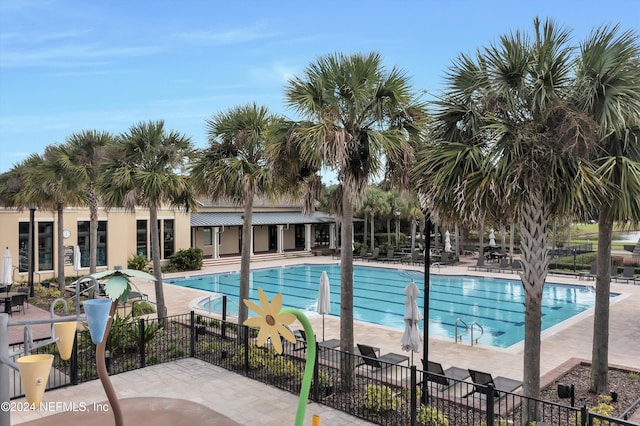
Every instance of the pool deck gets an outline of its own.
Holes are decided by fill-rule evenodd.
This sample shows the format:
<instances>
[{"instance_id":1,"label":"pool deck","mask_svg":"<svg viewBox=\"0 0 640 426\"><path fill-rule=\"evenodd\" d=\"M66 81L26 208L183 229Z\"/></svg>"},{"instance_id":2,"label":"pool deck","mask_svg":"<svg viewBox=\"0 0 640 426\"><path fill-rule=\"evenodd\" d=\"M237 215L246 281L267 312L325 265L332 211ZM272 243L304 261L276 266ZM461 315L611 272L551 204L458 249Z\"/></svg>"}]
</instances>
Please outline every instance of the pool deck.
<instances>
[{"instance_id":1,"label":"pool deck","mask_svg":"<svg viewBox=\"0 0 640 426\"><path fill-rule=\"evenodd\" d=\"M455 343L450 339L431 337L429 341L429 358L443 364L445 368L449 366L477 369L482 371L489 370L492 374L513 378L521 378L523 373L523 342L507 348L499 348L487 346ZM615 282L611 282L611 291L620 294L610 305L610 345L609 364L639 368L638 355L640 351L640 329L638 325L638 307L640 303L640 286ZM561 365L570 358L591 359L593 324L593 308L541 333L541 372L543 376ZM400 342L404 330L355 321L354 332L356 343L373 344L381 348L381 353L401 351ZM169 314L180 314L188 311L187 307L197 298L207 296L208 292L166 284L164 288ZM431 274L456 275L467 275L514 278L518 275L507 273L469 271L467 267L475 264L475 260L469 258L456 265L431 269ZM252 268L311 263L317 264L340 263L327 256L296 258L285 261L271 261L252 264ZM339 337L339 316L325 315L325 340ZM596 282L568 276L549 275L546 281L555 283L593 286ZM355 265L371 266L422 271L420 266L354 261ZM322 333L322 316L310 312L309 318L319 338ZM239 270L239 265L209 268L196 274ZM153 283L139 283L139 288L153 299ZM414 356L414 363L419 364L420 356ZM174 276L186 276L182 274L167 274L167 278Z\"/></svg>"},{"instance_id":2,"label":"pool deck","mask_svg":"<svg viewBox=\"0 0 640 426\"><path fill-rule=\"evenodd\" d=\"M295 396L286 393L239 376L241 380L230 377L228 373L214 366L202 365L196 360L187 360L176 363L164 364L114 376L114 386L122 398L136 396L179 397L203 404L241 424L273 424L277 420L284 424L291 424L290 414L295 411ZM452 366L475 369L488 372L494 376L501 376L521 380L523 373L523 343L504 349L487 346L455 343L450 339L431 337L429 341L429 359L439 362L446 368ZM541 374L543 384L558 374L571 359L591 359L593 324L593 308L542 333L541 352ZM640 286L615 282L611 283L611 291L622 295L615 298L610 307L609 364L639 369L638 356L640 352L640 329L638 321L638 308L640 304ZM220 387L238 389L237 393L270 398L276 394L279 399L289 401L289 408L282 412L283 406L275 404L252 405L252 411L265 410L260 414L269 421L265 422L249 420L245 404L236 404L236 397L226 398L230 403L217 404L217 400L228 395L214 392L193 392L193 379L204 372L208 375L229 377L229 381ZM354 325L355 342L379 346L382 353L392 352L403 353L399 343L404 330L370 324L356 321ZM164 291L169 315L187 313L196 299L206 296L208 292L165 284ZM161 374L165 365L169 372L175 370L184 372L194 370L194 374L186 374L182 380L179 374L171 374L171 391L150 384L132 395L120 381L133 376L142 387L150 375ZM46 396L47 400L64 401L67 393L75 393L104 400L104 395L98 381L50 392ZM431 269L431 274L517 277L512 274L469 271L467 267L475 264L475 258L463 258L458 265ZM252 268L258 268L307 263L323 264L340 262L326 256L317 256L258 262L252 262ZM369 424L347 415L321 406L323 424ZM166 274L165 278L239 270L239 263L210 267L194 273ZM339 337L339 317L327 315L325 319L325 340ZM594 281L580 280L574 277L550 275L546 281L565 284L594 285ZM422 271L422 267L405 265L355 261L355 264ZM35 413L12 412L13 425L40 417ZM153 283L136 280L137 287L153 301L155 296ZM320 339L322 334L322 316L310 312L309 319ZM421 354L414 354L414 364L420 365ZM310 404L307 413L309 418L314 412ZM90 391L81 391L88 385L93 386Z\"/></svg>"}]
</instances>

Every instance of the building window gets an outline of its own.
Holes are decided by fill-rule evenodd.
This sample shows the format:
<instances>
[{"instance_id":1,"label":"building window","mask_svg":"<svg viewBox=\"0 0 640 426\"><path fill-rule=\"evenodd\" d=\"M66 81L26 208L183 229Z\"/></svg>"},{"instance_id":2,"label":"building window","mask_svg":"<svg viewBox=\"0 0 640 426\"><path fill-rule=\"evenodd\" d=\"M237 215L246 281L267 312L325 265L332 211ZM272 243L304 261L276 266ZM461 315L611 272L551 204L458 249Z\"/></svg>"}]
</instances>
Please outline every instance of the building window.
<instances>
[{"instance_id":1,"label":"building window","mask_svg":"<svg viewBox=\"0 0 640 426\"><path fill-rule=\"evenodd\" d=\"M19 241L18 245L19 249L19 272L28 272L29 268L29 260L28 256L29 248L29 222L19 222Z\"/></svg>"},{"instance_id":2,"label":"building window","mask_svg":"<svg viewBox=\"0 0 640 426\"><path fill-rule=\"evenodd\" d=\"M38 271L53 270L53 255L54 251L53 246L53 222L40 222L37 224L38 230Z\"/></svg>"},{"instance_id":3,"label":"building window","mask_svg":"<svg viewBox=\"0 0 640 426\"><path fill-rule=\"evenodd\" d=\"M203 228L203 232L204 246L209 246L213 245L212 242L212 228L208 227L204 227L206 228Z\"/></svg>"},{"instance_id":4,"label":"building window","mask_svg":"<svg viewBox=\"0 0 640 426\"><path fill-rule=\"evenodd\" d=\"M80 246L81 256L81 267L90 267L90 221L78 221L77 225L78 239L78 245ZM98 221L97 240L96 265L99 266L107 266L107 221Z\"/></svg>"},{"instance_id":5,"label":"building window","mask_svg":"<svg viewBox=\"0 0 640 426\"><path fill-rule=\"evenodd\" d=\"M164 242L163 240L164 247L164 259L168 259L174 252L175 248L174 227L174 219L164 219Z\"/></svg>"},{"instance_id":6,"label":"building window","mask_svg":"<svg viewBox=\"0 0 640 426\"><path fill-rule=\"evenodd\" d=\"M147 237L147 220L137 220L136 229L136 254L144 256L148 258Z\"/></svg>"}]
</instances>

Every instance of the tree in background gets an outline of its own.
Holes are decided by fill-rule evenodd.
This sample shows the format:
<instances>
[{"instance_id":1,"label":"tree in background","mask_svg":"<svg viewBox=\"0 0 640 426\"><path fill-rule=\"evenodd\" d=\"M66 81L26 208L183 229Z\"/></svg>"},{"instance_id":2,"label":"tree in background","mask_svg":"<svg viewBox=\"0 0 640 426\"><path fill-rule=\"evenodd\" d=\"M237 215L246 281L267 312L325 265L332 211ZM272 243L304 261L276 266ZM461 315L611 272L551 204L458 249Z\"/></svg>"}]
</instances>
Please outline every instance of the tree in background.
<instances>
[{"instance_id":1,"label":"tree in background","mask_svg":"<svg viewBox=\"0 0 640 426\"><path fill-rule=\"evenodd\" d=\"M608 357L609 307L611 272L611 242L614 222L640 222L640 216L640 61L640 47L638 35L631 31L622 32L618 26L603 26L593 31L581 46L577 64L575 102L596 124L599 142L591 154L598 169L598 174L613 189L607 197L593 198L593 209L599 216L596 284L596 301L594 315L594 330L590 387L591 392L602 394L608 393Z\"/></svg>"},{"instance_id":2,"label":"tree in background","mask_svg":"<svg viewBox=\"0 0 640 426\"><path fill-rule=\"evenodd\" d=\"M179 172L185 161L192 153L191 140L178 132L165 130L164 122L161 120L138 123L119 136L114 144L110 145L108 156L102 167L103 179L99 188L107 207L121 207L131 210L141 207L149 209L149 229L151 240L151 254L153 266L153 274L156 278L155 290L158 318L162 320L168 316L163 291L161 264L161 247L159 239L158 210L165 205L190 210L195 206L195 199L187 178Z\"/></svg>"},{"instance_id":3,"label":"tree in background","mask_svg":"<svg viewBox=\"0 0 640 426\"><path fill-rule=\"evenodd\" d=\"M60 160L67 171L74 175L74 179L79 183L79 193L83 204L89 207L90 227L90 259L89 263L91 274L95 273L97 268L98 216L98 209L101 205L101 196L99 190L102 175L100 167L105 158L107 147L114 142L114 138L110 133L94 130L90 130L72 134L61 147Z\"/></svg>"},{"instance_id":4,"label":"tree in background","mask_svg":"<svg viewBox=\"0 0 640 426\"><path fill-rule=\"evenodd\" d=\"M276 117L270 113L266 107L251 104L233 108L215 115L207 121L207 129L209 146L198 155L191 168L191 181L197 193L208 196L213 200L226 199L244 207L243 218L239 300L249 300L250 263L252 236L252 211L255 197L272 194L277 190L273 182L275 177L270 173L265 152L265 141L267 128L275 123ZM239 323L242 324L248 317L248 307L243 303L239 303Z\"/></svg>"},{"instance_id":5,"label":"tree in background","mask_svg":"<svg viewBox=\"0 0 640 426\"><path fill-rule=\"evenodd\" d=\"M365 188L370 179L384 170L386 164L400 164L404 159L413 158L413 150L409 140L413 133L406 130L412 126L420 127L421 107L417 102L404 72L395 67L388 71L383 65L381 57L377 53L347 55L338 53L321 57L306 68L301 75L290 79L285 88L286 103L305 120L298 125L292 135L297 141L298 151L306 163L317 167L324 166L336 171L339 184L341 229L341 301L340 324L341 348L346 353L354 348L353 323L353 254L351 249L354 205L362 200ZM353 364L345 357L341 363L342 385L349 389L353 382Z\"/></svg>"}]
</instances>

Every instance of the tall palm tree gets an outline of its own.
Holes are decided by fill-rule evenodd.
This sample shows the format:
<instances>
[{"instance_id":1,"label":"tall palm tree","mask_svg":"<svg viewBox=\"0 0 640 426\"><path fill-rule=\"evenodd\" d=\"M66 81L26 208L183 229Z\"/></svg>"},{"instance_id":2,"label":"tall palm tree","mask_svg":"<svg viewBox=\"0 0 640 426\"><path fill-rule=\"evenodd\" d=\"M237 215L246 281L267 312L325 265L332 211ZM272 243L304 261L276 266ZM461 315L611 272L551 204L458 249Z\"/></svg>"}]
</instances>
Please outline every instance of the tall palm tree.
<instances>
[{"instance_id":1,"label":"tall palm tree","mask_svg":"<svg viewBox=\"0 0 640 426\"><path fill-rule=\"evenodd\" d=\"M75 179L79 182L80 193L83 203L89 207L90 221L90 274L96 273L97 264L97 249L98 209L101 202L99 187L101 176L100 169L101 163L105 160L106 148L115 141L111 133L94 130L89 130L73 134L67 138L66 142L61 148L61 160L66 168L75 175Z\"/></svg>"},{"instance_id":2,"label":"tall palm tree","mask_svg":"<svg viewBox=\"0 0 640 426\"><path fill-rule=\"evenodd\" d=\"M590 388L592 392L603 394L608 392L608 357L609 305L612 231L614 222L640 221L640 148L639 140L640 112L640 47L638 35L631 31L622 32L618 26L603 26L593 31L581 46L577 69L575 97L579 108L586 112L596 123L600 141L594 154L599 174L609 183L617 188L612 195L603 199L594 200L594 210L599 213L598 250L596 280L596 298Z\"/></svg>"},{"instance_id":3,"label":"tall palm tree","mask_svg":"<svg viewBox=\"0 0 640 426\"><path fill-rule=\"evenodd\" d=\"M408 139L414 134L406 130L411 125L420 126L422 107L416 100L404 71L394 67L388 71L383 65L381 56L375 53L346 55L337 53L321 57L305 69L301 75L290 79L285 88L286 103L306 121L300 124L295 133L300 142L300 152L306 162L317 165L318 158L324 166L336 171L341 191L341 208L339 214L341 221L341 300L340 323L341 347L343 351L351 351L354 345L353 326L353 255L351 248L354 204L362 199L365 188L370 178L383 171L386 164L398 164L404 160L413 158L413 151ZM354 366L344 360L341 366L342 384L346 387L351 387Z\"/></svg>"},{"instance_id":4,"label":"tall palm tree","mask_svg":"<svg viewBox=\"0 0 640 426\"><path fill-rule=\"evenodd\" d=\"M64 292L65 281L64 266L64 209L69 205L78 205L80 201L80 183L71 171L64 166L64 152L61 145L50 145L45 148L42 165L37 170L34 176L36 181L33 187L39 195L40 207L44 205L55 210L57 215L56 243L57 249L57 267L58 287L60 291Z\"/></svg>"},{"instance_id":5,"label":"tall palm tree","mask_svg":"<svg viewBox=\"0 0 640 426\"><path fill-rule=\"evenodd\" d=\"M149 212L153 273L156 278L155 289L158 318L162 320L168 316L163 291L161 264L161 250L159 238L158 209L165 205L191 210L195 205L195 200L187 178L178 172L192 152L191 140L186 136L174 131L169 132L165 131L164 120L138 123L121 135L110 147L107 159L103 164L103 179L100 184L100 192L107 207L122 207L132 210L138 207L148 208Z\"/></svg>"},{"instance_id":6,"label":"tall palm tree","mask_svg":"<svg viewBox=\"0 0 640 426\"><path fill-rule=\"evenodd\" d=\"M496 204L500 213L520 217L523 273L522 279L525 295L524 392L526 396L536 398L540 396L540 361L541 299L548 268L547 250L548 226L550 218L584 210L598 189L598 179L587 157L589 150L596 142L595 128L591 120L569 103L573 65L572 50L568 43L571 33L548 20L542 24L535 19L533 39L519 32L502 36L499 42L477 52L475 57L461 55L448 71L447 84L443 98L435 104L438 108L433 129L434 140L422 150L415 170L420 190L425 194L431 209L445 213L457 208L469 219L485 213ZM535 406L524 407L529 421L536 420Z\"/></svg>"},{"instance_id":7,"label":"tall palm tree","mask_svg":"<svg viewBox=\"0 0 640 426\"><path fill-rule=\"evenodd\" d=\"M243 207L243 216L241 262L239 300L249 299L251 243L252 245L252 210L255 197L270 194L274 191L272 182L274 177L268 166L265 154L265 133L277 118L265 107L251 104L233 108L225 112L218 113L206 122L209 142L208 148L200 152L191 169L191 181L198 193L206 195L213 200L227 199ZM248 309L244 303L240 303L238 316L240 325L248 318Z\"/></svg>"}]
</instances>

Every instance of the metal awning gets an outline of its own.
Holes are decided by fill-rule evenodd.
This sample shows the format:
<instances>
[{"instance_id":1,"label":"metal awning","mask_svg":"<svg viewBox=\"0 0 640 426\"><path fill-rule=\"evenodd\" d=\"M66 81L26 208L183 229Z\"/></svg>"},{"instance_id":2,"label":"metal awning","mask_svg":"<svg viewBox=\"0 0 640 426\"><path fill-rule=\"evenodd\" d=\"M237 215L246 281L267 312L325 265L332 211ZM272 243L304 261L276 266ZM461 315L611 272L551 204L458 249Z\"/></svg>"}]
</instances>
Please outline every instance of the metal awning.
<instances>
[{"instance_id":1,"label":"metal awning","mask_svg":"<svg viewBox=\"0 0 640 426\"><path fill-rule=\"evenodd\" d=\"M335 219L332 216L322 212L315 212L308 216L298 212L254 212L252 215L252 225L282 225L335 223ZM243 212L202 212L200 213L192 213L190 221L192 227L240 226L243 224Z\"/></svg>"}]
</instances>

